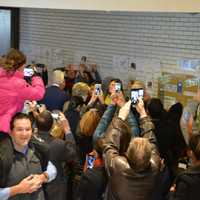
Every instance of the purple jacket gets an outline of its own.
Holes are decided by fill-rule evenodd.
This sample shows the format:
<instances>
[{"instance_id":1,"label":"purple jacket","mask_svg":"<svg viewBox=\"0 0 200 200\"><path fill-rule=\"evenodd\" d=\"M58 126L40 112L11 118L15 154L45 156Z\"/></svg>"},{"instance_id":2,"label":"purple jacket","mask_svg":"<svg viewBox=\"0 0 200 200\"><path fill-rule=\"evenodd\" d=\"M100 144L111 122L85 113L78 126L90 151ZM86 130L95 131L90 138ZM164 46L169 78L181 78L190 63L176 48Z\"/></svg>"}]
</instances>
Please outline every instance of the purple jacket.
<instances>
[{"instance_id":1,"label":"purple jacket","mask_svg":"<svg viewBox=\"0 0 200 200\"><path fill-rule=\"evenodd\" d=\"M11 74L12 73L7 73L4 69L0 68L0 131L9 132L10 125L10 121L14 114L21 111L24 105L25 100L39 100L43 98L45 91L44 85L42 80L41 78L36 76L32 78L32 85L28 84L23 78L23 76L24 76L22 71L17 71Z\"/></svg>"}]
</instances>

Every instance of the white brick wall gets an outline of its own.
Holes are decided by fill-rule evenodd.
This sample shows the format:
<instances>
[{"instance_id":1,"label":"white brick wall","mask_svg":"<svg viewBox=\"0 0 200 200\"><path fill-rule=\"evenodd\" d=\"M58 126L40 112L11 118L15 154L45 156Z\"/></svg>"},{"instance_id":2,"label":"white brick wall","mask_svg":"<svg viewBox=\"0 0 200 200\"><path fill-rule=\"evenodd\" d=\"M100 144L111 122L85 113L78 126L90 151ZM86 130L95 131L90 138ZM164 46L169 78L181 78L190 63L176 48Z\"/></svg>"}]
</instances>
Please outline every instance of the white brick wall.
<instances>
[{"instance_id":1,"label":"white brick wall","mask_svg":"<svg viewBox=\"0 0 200 200\"><path fill-rule=\"evenodd\" d=\"M101 67L101 73L104 75L112 75L112 61L114 55L123 55L131 57L160 60L161 66L164 71L175 72L181 72L177 66L177 60L181 58L187 58L196 59L200 58L200 14L195 15L183 13L154 13L132 12L118 12L88 11L36 9L21 8L20 46L28 55L31 61L31 54L27 49L33 48L37 46L52 48L61 48L64 52L64 64L73 62L75 52L80 51L88 52L90 59L95 60ZM42 58L38 55L35 59L39 62Z\"/></svg>"}]
</instances>

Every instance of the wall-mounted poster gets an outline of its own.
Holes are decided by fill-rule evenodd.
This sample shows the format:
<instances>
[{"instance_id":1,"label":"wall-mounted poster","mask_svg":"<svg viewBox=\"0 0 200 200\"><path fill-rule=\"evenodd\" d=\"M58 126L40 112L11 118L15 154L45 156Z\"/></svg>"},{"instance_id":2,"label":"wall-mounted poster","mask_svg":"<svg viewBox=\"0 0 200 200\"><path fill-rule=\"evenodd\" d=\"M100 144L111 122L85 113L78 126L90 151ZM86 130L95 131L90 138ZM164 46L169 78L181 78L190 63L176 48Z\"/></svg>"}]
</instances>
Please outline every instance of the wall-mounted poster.
<instances>
[{"instance_id":1,"label":"wall-mounted poster","mask_svg":"<svg viewBox=\"0 0 200 200\"><path fill-rule=\"evenodd\" d=\"M158 95L163 101L164 105L166 109L170 106L173 104L171 103L179 102L183 104L185 106L190 99L191 99L196 95L198 87L198 79L192 75L180 74L173 74L165 72L161 75L166 78L162 78L162 77L159 79ZM162 93L162 97L160 96Z\"/></svg>"},{"instance_id":2,"label":"wall-mounted poster","mask_svg":"<svg viewBox=\"0 0 200 200\"><path fill-rule=\"evenodd\" d=\"M137 80L139 80L143 82L146 86L151 96L156 96L157 94L158 83L158 79L161 75L161 69L160 60L152 59L139 58L135 57L121 56L116 56L118 55L114 56L113 57L113 68L112 75L116 77L123 77L122 80L125 86L126 87L130 81Z\"/></svg>"}]
</instances>

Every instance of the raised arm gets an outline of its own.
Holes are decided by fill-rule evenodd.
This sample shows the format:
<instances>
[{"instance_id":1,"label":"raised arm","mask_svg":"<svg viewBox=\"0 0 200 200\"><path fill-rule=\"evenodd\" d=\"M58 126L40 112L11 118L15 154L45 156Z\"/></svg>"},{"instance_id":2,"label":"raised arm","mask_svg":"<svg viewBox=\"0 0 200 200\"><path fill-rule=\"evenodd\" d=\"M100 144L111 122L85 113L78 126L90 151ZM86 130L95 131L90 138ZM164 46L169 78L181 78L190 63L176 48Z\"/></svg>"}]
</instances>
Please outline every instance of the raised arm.
<instances>
[{"instance_id":1,"label":"raised arm","mask_svg":"<svg viewBox=\"0 0 200 200\"><path fill-rule=\"evenodd\" d=\"M24 83L19 86L19 91L21 94L20 98L23 100L41 100L43 97L45 93L45 88L43 82L43 81L39 76L36 76L32 77L32 85L28 84L29 83Z\"/></svg>"},{"instance_id":2,"label":"raised arm","mask_svg":"<svg viewBox=\"0 0 200 200\"><path fill-rule=\"evenodd\" d=\"M154 144L155 146L156 144L156 138L154 132L154 126L150 118L147 114L144 107L144 103L142 99L139 99L139 101L136 105L136 109L137 111L140 115L140 119L139 124L140 122L141 137L143 137L149 139L150 143Z\"/></svg>"},{"instance_id":3,"label":"raised arm","mask_svg":"<svg viewBox=\"0 0 200 200\"><path fill-rule=\"evenodd\" d=\"M116 105L111 104L107 106L107 108L102 117L93 135L93 142L95 143L99 138L103 136L108 127L114 116L116 109Z\"/></svg>"},{"instance_id":4,"label":"raised arm","mask_svg":"<svg viewBox=\"0 0 200 200\"><path fill-rule=\"evenodd\" d=\"M148 139L152 146L151 161L150 161L153 168L157 169L160 168L161 164L161 160L158 151L156 139L154 132L154 126L150 118L147 114L144 108L144 104L142 100L143 99L139 99L139 101L136 106L137 111L140 115L140 125L141 133L141 137L146 138Z\"/></svg>"},{"instance_id":5,"label":"raised arm","mask_svg":"<svg viewBox=\"0 0 200 200\"><path fill-rule=\"evenodd\" d=\"M122 156L119 155L123 154L126 150L127 148L131 138L131 135L130 130L128 126L125 121L128 115L130 108L130 102L127 102L120 110L118 116L119 117L114 118L105 134L104 143L104 157L106 165L106 167L108 171L109 174L110 172L110 171L118 161L118 159L119 157L121 161L120 162L124 159L126 159Z\"/></svg>"},{"instance_id":6,"label":"raised arm","mask_svg":"<svg viewBox=\"0 0 200 200\"><path fill-rule=\"evenodd\" d=\"M139 125L133 113L131 112L133 111L130 111L127 119L128 124L131 130L132 137L137 137L141 134L140 133Z\"/></svg>"},{"instance_id":7,"label":"raised arm","mask_svg":"<svg viewBox=\"0 0 200 200\"><path fill-rule=\"evenodd\" d=\"M74 160L77 155L76 150L76 144L73 134L72 134L70 126L68 121L64 115L65 114L61 113L59 115L59 119L60 119L63 130L65 133L65 141L64 141L65 143L63 151L63 161L65 161L69 162Z\"/></svg>"}]
</instances>

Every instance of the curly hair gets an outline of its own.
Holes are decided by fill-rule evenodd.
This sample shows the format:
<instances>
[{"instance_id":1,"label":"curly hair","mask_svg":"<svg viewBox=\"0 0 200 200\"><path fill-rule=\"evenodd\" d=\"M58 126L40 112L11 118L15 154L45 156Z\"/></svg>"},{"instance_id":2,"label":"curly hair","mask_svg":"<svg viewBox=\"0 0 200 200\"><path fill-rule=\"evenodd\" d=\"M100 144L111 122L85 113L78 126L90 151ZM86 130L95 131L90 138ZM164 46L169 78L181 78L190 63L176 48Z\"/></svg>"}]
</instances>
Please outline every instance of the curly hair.
<instances>
[{"instance_id":1,"label":"curly hair","mask_svg":"<svg viewBox=\"0 0 200 200\"><path fill-rule=\"evenodd\" d=\"M19 68L24 64L26 63L26 57L21 51L11 48L13 49L10 49L8 53L1 59L0 60L0 65L2 65L3 69L7 71L7 72L11 71L15 71Z\"/></svg>"}]
</instances>

